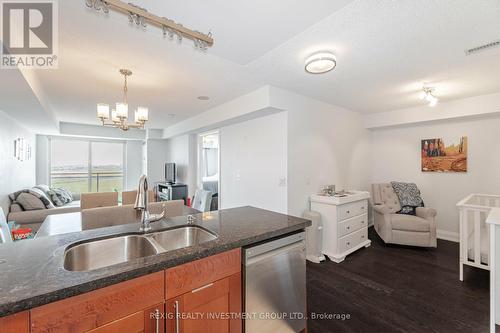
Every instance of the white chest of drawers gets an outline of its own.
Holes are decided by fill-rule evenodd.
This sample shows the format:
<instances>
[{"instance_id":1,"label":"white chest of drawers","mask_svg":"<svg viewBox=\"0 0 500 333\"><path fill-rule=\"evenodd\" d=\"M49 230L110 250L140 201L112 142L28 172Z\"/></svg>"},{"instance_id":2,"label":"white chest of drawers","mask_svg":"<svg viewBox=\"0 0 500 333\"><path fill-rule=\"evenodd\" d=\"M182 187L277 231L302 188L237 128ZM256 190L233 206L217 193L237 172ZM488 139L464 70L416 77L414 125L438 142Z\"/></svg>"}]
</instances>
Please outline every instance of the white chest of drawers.
<instances>
[{"instance_id":1,"label":"white chest of drawers","mask_svg":"<svg viewBox=\"0 0 500 333\"><path fill-rule=\"evenodd\" d=\"M361 248L370 246L371 242L368 238L368 204L369 192L353 191L345 197L333 197L314 195L310 197L311 210L321 214L323 227L323 254L327 255L329 259L337 263L344 261L346 256L355 251Z\"/></svg>"}]
</instances>

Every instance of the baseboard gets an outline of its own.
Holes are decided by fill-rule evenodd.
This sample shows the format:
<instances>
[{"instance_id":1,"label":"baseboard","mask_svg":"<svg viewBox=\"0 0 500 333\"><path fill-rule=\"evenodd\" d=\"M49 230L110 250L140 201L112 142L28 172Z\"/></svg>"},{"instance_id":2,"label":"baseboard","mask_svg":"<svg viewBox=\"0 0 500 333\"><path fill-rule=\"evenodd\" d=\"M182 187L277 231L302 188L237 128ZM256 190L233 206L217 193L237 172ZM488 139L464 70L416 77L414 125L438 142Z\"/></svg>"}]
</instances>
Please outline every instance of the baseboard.
<instances>
[{"instance_id":1,"label":"baseboard","mask_svg":"<svg viewBox=\"0 0 500 333\"><path fill-rule=\"evenodd\" d=\"M452 232L438 229L437 232L437 238L440 239L455 242L459 242L459 233L455 232Z\"/></svg>"}]
</instances>

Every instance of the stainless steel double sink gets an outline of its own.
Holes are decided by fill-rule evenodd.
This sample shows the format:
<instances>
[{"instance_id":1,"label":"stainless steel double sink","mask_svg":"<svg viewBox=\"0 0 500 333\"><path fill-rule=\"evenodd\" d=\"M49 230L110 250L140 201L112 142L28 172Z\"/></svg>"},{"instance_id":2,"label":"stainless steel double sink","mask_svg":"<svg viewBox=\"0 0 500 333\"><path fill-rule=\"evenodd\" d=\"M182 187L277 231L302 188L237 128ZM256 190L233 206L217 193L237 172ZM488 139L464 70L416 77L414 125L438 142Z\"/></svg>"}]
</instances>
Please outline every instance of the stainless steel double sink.
<instances>
[{"instance_id":1,"label":"stainless steel double sink","mask_svg":"<svg viewBox=\"0 0 500 333\"><path fill-rule=\"evenodd\" d=\"M89 271L110 266L129 261L200 244L216 239L217 235L198 226L185 226L149 234L139 234L125 235L99 240L92 240L72 246L70 245L66 250L64 256L64 268L69 271Z\"/></svg>"}]
</instances>

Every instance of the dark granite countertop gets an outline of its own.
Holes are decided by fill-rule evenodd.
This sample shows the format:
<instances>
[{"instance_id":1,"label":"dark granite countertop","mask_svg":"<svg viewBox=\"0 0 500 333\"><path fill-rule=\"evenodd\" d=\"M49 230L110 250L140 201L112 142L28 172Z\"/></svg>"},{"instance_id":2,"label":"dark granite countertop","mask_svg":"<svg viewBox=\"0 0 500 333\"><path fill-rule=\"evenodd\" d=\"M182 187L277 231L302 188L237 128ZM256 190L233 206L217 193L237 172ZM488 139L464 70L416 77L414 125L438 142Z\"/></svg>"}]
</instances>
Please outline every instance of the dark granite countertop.
<instances>
[{"instance_id":1,"label":"dark granite countertop","mask_svg":"<svg viewBox=\"0 0 500 333\"><path fill-rule=\"evenodd\" d=\"M41 238L32 240L0 245L0 317L22 311L152 273L229 250L253 244L305 228L310 225L310 221L251 207L243 207L214 212L197 214L197 221L193 223L217 234L218 239L195 246L176 250L88 272L67 272L63 267L64 252L68 245L85 240L123 234L138 233L139 224L123 225ZM187 218L183 216L165 219L154 223L152 233L187 224Z\"/></svg>"}]
</instances>

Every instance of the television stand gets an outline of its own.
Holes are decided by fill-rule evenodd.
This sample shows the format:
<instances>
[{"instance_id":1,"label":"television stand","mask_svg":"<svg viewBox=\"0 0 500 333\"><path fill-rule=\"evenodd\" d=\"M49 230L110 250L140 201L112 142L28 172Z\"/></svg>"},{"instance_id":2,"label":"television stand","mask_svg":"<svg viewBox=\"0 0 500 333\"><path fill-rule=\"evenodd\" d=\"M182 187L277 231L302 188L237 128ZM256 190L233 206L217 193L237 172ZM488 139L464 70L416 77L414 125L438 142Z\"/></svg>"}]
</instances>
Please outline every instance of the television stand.
<instances>
[{"instance_id":1,"label":"television stand","mask_svg":"<svg viewBox=\"0 0 500 333\"><path fill-rule=\"evenodd\" d=\"M161 201L184 200L184 204L187 205L188 191L188 185L179 183L172 183L160 182L156 183L158 198L159 201Z\"/></svg>"}]
</instances>

